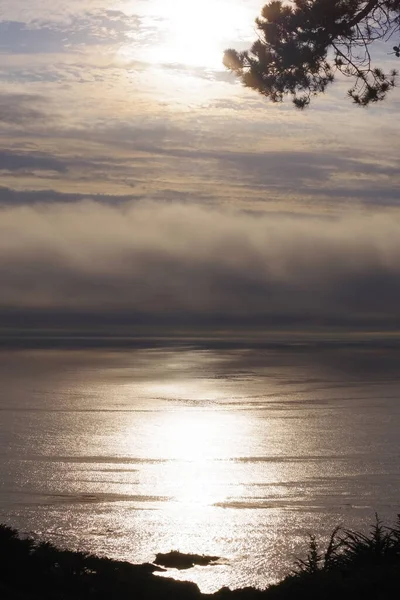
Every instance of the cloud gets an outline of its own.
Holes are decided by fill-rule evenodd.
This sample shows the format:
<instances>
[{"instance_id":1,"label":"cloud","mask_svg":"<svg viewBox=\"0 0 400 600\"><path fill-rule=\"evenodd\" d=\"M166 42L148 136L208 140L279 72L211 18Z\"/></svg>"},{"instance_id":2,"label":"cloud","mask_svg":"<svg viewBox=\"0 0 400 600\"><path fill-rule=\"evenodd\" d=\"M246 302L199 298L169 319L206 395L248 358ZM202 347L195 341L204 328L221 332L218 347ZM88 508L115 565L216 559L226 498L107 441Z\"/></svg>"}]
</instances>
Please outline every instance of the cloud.
<instances>
[{"instance_id":1,"label":"cloud","mask_svg":"<svg viewBox=\"0 0 400 600\"><path fill-rule=\"evenodd\" d=\"M128 16L118 11L106 10L70 17L67 22L59 21L54 22L33 20L29 22L15 21L0 21L0 53L8 52L26 54L38 53L67 52L74 47L78 48L84 45L92 45L120 43L135 31L137 31L141 20L136 16Z\"/></svg>"},{"instance_id":2,"label":"cloud","mask_svg":"<svg viewBox=\"0 0 400 600\"><path fill-rule=\"evenodd\" d=\"M400 316L400 215L396 213L373 215L351 215L335 219L309 218L287 218L269 215L256 215L177 204L139 203L109 207L90 200L72 204L2 207L0 217L0 307L3 312L12 309L28 312L38 310L51 314L58 311L112 315L135 319L139 315L158 318L208 319L239 324L253 320L272 324L321 322L327 320L349 324L361 321L374 326L384 321L395 322Z\"/></svg>"},{"instance_id":3,"label":"cloud","mask_svg":"<svg viewBox=\"0 0 400 600\"><path fill-rule=\"evenodd\" d=\"M120 204L129 201L141 200L142 196L134 194L125 195L97 194L95 195L86 193L61 192L57 192L53 190L16 190L6 187L0 186L0 205L28 205L32 206L37 204L50 203L54 204L59 202L64 205L67 203L78 203L88 199L89 197L99 203Z\"/></svg>"},{"instance_id":4,"label":"cloud","mask_svg":"<svg viewBox=\"0 0 400 600\"><path fill-rule=\"evenodd\" d=\"M30 153L22 153L4 150L0 150L0 170L16 171L27 170L27 169L34 170L55 171L61 173L68 171L66 167L60 160L40 152Z\"/></svg>"},{"instance_id":5,"label":"cloud","mask_svg":"<svg viewBox=\"0 0 400 600\"><path fill-rule=\"evenodd\" d=\"M45 112L40 107L44 100L42 96L31 94L14 93L0 92L0 123L6 123L14 125L21 126L32 123L32 122L45 121L46 117Z\"/></svg>"}]
</instances>

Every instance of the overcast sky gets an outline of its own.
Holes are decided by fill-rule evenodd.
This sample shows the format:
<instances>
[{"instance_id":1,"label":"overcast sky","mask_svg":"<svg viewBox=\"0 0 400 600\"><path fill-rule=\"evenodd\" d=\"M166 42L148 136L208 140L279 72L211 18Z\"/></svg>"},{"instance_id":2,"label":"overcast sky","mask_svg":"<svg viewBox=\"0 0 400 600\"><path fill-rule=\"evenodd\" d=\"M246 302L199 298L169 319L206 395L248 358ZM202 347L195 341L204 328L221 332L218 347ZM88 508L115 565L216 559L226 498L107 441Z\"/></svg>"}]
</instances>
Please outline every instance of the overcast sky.
<instances>
[{"instance_id":1,"label":"overcast sky","mask_svg":"<svg viewBox=\"0 0 400 600\"><path fill-rule=\"evenodd\" d=\"M63 0L2 0L0 7L0 173L0 315L3 325L13 313L59 315L61 326L66 314L124 315L126 320L186 319L191 324L228 318L230 326L251 320L267 324L340 322L349 327L360 322L367 328L396 327L400 312L400 249L399 90L393 91L386 102L365 110L352 106L346 98L346 86L339 82L305 112L294 111L290 102L274 106L241 86L222 68L222 53L226 47L246 48L254 38L254 20L263 5L259 0ZM387 66L391 58L380 50L379 61Z\"/></svg>"}]
</instances>

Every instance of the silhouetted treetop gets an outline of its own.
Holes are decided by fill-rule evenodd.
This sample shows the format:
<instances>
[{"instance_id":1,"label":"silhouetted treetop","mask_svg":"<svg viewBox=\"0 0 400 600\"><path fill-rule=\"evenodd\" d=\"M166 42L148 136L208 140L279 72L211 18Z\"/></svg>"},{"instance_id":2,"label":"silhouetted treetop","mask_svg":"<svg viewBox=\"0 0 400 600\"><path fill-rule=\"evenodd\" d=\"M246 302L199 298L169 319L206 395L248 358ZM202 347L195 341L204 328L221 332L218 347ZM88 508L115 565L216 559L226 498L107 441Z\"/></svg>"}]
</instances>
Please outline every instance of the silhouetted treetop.
<instances>
[{"instance_id":1,"label":"silhouetted treetop","mask_svg":"<svg viewBox=\"0 0 400 600\"><path fill-rule=\"evenodd\" d=\"M310 103L311 97L324 91L334 80L338 72L352 80L352 86L347 93L357 105L365 106L384 99L390 89L395 86L397 73L394 69L387 73L374 65L371 56L371 46L382 41L396 43L400 27L400 0L296 0L289 2L274 0L263 7L261 17L256 20L258 39L248 51L238 52L231 48L224 53L224 65L236 74L245 86L254 89L274 102L281 102L286 95L291 95L296 108L304 108ZM400 57L400 45L393 45L391 54Z\"/></svg>"}]
</instances>

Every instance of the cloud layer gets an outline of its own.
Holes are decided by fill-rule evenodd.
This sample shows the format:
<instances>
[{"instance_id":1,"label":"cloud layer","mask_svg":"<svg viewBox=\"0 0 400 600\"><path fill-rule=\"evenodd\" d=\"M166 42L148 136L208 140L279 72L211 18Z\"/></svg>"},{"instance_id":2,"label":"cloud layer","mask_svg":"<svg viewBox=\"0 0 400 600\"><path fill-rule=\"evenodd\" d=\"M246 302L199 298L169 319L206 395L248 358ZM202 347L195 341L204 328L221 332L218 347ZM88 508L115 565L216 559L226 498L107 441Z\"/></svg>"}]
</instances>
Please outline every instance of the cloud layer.
<instances>
[{"instance_id":1,"label":"cloud layer","mask_svg":"<svg viewBox=\"0 0 400 600\"><path fill-rule=\"evenodd\" d=\"M11 315L51 316L53 324L63 326L71 314L115 321L150 324L163 319L168 323L259 324L266 325L339 323L394 327L399 314L399 198L398 113L399 91L393 92L388 103L361 112L349 107L340 83L313 104L312 111L294 112L290 105L272 106L235 83L235 78L223 71L219 56L227 45L247 47L254 37L253 21L261 6L256 0L207 0L197 12L197 37L186 29L192 14L183 0L169 7L159 0L32 0L27 3L3 0L0 21L0 130L2 141L0 156L0 325L11 323ZM208 26L207 49L200 33Z\"/></svg>"},{"instance_id":2,"label":"cloud layer","mask_svg":"<svg viewBox=\"0 0 400 600\"><path fill-rule=\"evenodd\" d=\"M98 197L201 200L216 205L233 205L241 209L323 213L342 210L342 205L399 206L398 91L393 92L388 103L371 108L367 113L351 109L344 97L348 85L336 84L327 96L316 99L311 112L295 113L290 104L272 105L237 84L236 79L222 68L222 49L230 45L247 47L254 38L254 20L261 7L256 0L204 2L197 12L198 33L205 23L211 38L203 49L203 39L187 33L187 20L192 16L186 1L176 0L170 8L158 0L61 0L57 4L48 0L31 0L28 7L6 0L0 18L1 89L0 98L0 131L2 138L0 204L18 195L17 202L36 202L41 194L55 198ZM384 61L391 61L385 52Z\"/></svg>"},{"instance_id":3,"label":"cloud layer","mask_svg":"<svg viewBox=\"0 0 400 600\"><path fill-rule=\"evenodd\" d=\"M138 203L114 207L90 201L83 201L73 204L3 207L0 216L0 305L3 312L15 308L25 312L39 309L51 313L57 311L118 315L121 311L127 315L182 315L212 318L223 315L238 323L251 319L265 319L269 322L294 319L305 322L332 319L349 323L361 320L375 324L383 320L396 320L400 315L400 214L362 216L356 215L340 219L304 218L287 218L270 215L256 215L177 204Z\"/></svg>"}]
</instances>

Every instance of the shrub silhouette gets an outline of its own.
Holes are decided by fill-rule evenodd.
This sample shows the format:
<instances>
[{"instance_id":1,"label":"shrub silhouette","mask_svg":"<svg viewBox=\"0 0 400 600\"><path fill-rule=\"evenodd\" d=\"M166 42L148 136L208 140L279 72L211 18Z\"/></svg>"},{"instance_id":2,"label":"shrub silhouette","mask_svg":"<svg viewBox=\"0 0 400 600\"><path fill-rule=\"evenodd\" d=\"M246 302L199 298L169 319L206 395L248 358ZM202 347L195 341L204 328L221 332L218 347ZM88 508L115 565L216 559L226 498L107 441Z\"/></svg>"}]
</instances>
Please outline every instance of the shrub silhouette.
<instances>
[{"instance_id":1,"label":"shrub silhouette","mask_svg":"<svg viewBox=\"0 0 400 600\"><path fill-rule=\"evenodd\" d=\"M321 553L315 537L311 535L307 557L296 561L294 574L298 576L314 573L318 571L326 571L335 569L348 570L353 570L359 567L400 564L400 515L398 515L396 524L392 527L385 526L376 513L374 523L371 527L369 534L365 534L347 529L342 530L337 526L332 533L325 553Z\"/></svg>"},{"instance_id":2,"label":"shrub silhouette","mask_svg":"<svg viewBox=\"0 0 400 600\"><path fill-rule=\"evenodd\" d=\"M86 553L59 549L49 542L38 542L29 537L21 538L16 530L6 525L0 525L0 599L5 600L17 598L18 600L55 599L64 600L103 599L112 600L156 598L195 599L201 595L195 583L178 582L152 577L153 572L164 570L152 564L137 565L100 557Z\"/></svg>"},{"instance_id":3,"label":"shrub silhouette","mask_svg":"<svg viewBox=\"0 0 400 600\"><path fill-rule=\"evenodd\" d=\"M369 600L391 600L399 596L400 584L400 515L395 526L385 526L376 514L375 522L367 534L339 528L335 528L325 549L321 548L314 535L310 537L308 552L305 558L296 560L294 571L281 582L263 591L250 588L235 590L224 588L212 596L202 595L195 584L154 577L153 572L162 570L153 564L135 565L86 553L59 549L49 542L37 541L29 537L21 538L16 530L6 525L0 525L0 600L150 600L258 600Z\"/></svg>"}]
</instances>

